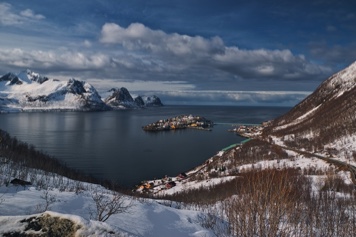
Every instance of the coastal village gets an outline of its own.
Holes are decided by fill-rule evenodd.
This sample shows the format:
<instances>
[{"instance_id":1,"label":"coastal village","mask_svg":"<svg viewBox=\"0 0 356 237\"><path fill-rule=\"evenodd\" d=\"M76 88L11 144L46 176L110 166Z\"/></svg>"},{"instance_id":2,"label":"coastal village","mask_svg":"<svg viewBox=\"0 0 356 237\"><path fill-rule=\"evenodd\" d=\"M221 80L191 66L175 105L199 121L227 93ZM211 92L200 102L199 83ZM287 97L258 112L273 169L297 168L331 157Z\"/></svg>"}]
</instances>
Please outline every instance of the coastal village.
<instances>
[{"instance_id":1,"label":"coastal village","mask_svg":"<svg viewBox=\"0 0 356 237\"><path fill-rule=\"evenodd\" d=\"M232 132L234 132L238 134L240 136L248 138L252 138L261 135L264 127L268 126L270 123L270 121L265 121L267 122L264 122L260 125L240 125L234 126L236 127L227 131Z\"/></svg>"},{"instance_id":2,"label":"coastal village","mask_svg":"<svg viewBox=\"0 0 356 237\"><path fill-rule=\"evenodd\" d=\"M245 143L261 135L264 127L268 126L269 122L264 122L259 125L234 125L235 127L227 131L237 133L239 136L247 138L247 139L239 143L231 145L221 150L214 156L209 159L203 164L187 172L181 173L174 177L166 176L160 179L151 180L147 181L143 181L135 187L134 192L150 194L151 195L158 196L167 192L168 190L173 189L172 192L179 190L187 186L189 182L192 182L191 177L198 173L204 176L209 176L209 171L207 168L210 163L215 159L219 159L224 153L232 149L237 149ZM156 131L167 130L191 127L200 127L204 129L213 126L213 122L202 117L189 115L190 116L178 116L174 118L164 120L160 120L155 123L147 125L142 129L149 131ZM225 174L225 167L215 167L213 172L220 172L223 178L223 179L230 180L236 178L231 176L227 173ZM204 182L203 182L204 185L214 185Z\"/></svg>"},{"instance_id":3,"label":"coastal village","mask_svg":"<svg viewBox=\"0 0 356 237\"><path fill-rule=\"evenodd\" d=\"M202 130L211 131L211 129L214 125L213 121L208 120L205 118L200 116L186 115L182 115L171 118L157 121L158 122L152 123L142 127L143 130L146 131L154 132L159 131L165 131L181 129L190 128L198 129Z\"/></svg>"}]
</instances>

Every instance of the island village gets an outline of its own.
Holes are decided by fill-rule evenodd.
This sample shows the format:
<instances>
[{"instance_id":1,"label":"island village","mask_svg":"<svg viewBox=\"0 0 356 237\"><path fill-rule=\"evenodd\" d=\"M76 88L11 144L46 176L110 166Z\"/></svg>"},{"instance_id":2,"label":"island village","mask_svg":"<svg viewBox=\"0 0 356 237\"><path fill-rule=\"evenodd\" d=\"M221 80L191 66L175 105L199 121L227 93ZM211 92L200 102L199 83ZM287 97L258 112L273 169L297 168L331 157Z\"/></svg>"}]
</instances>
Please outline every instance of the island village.
<instances>
[{"instance_id":1,"label":"island village","mask_svg":"<svg viewBox=\"0 0 356 237\"><path fill-rule=\"evenodd\" d=\"M182 115L171 118L157 121L157 122L146 125L141 128L145 131L154 131L152 132L160 131L164 131L181 129L190 128L198 129L202 130L211 131L211 129L214 125L213 121L208 120L203 117L199 116L187 115Z\"/></svg>"},{"instance_id":2,"label":"island village","mask_svg":"<svg viewBox=\"0 0 356 237\"><path fill-rule=\"evenodd\" d=\"M199 173L203 176L208 176L209 171L207 167L214 159L218 159L220 157L226 152L232 149L239 149L240 146L252 139L261 136L262 131L270 122L270 121L257 125L249 125L235 124L233 129L227 130L229 132L233 132L247 139L239 143L233 144L217 152L217 154L209 159L203 164L187 172L183 172L174 177L165 176L164 178L146 181L142 181L138 186L137 184L133 192L144 193L151 195L158 195L162 194L162 191L170 189L177 189L170 193L183 189L189 182L195 182L189 179L195 174ZM186 115L182 115L172 118L158 121L154 123L141 127L146 131L163 131L188 128L194 128L208 130L214 125L214 122L199 116ZM225 172L224 167L215 167L215 172ZM227 179L231 178L225 173Z\"/></svg>"}]
</instances>

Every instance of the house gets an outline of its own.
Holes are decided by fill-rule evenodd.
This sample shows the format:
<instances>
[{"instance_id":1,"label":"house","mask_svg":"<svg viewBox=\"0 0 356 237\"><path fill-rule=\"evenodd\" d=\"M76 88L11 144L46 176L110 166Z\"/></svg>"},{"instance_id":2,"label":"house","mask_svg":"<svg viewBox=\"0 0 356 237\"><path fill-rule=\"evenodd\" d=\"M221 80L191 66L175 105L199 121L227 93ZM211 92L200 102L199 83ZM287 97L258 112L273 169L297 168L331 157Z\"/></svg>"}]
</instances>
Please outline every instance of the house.
<instances>
[{"instance_id":1,"label":"house","mask_svg":"<svg viewBox=\"0 0 356 237\"><path fill-rule=\"evenodd\" d=\"M169 189L176 186L176 183L173 181L169 181L171 182L166 183L166 185L165 185L167 189Z\"/></svg>"},{"instance_id":2,"label":"house","mask_svg":"<svg viewBox=\"0 0 356 237\"><path fill-rule=\"evenodd\" d=\"M181 173L177 176L179 179L183 179L187 178L187 174L183 173Z\"/></svg>"}]
</instances>

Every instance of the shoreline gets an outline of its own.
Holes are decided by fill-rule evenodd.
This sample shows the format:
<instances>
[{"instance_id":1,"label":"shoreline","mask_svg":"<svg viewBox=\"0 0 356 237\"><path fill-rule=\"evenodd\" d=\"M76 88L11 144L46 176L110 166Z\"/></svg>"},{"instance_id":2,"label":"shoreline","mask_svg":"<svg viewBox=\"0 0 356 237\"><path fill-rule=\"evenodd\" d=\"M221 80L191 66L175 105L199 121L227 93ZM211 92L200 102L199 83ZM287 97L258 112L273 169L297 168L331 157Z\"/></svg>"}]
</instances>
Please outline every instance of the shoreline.
<instances>
[{"instance_id":1,"label":"shoreline","mask_svg":"<svg viewBox=\"0 0 356 237\"><path fill-rule=\"evenodd\" d=\"M176 176L166 176L162 178L150 180L145 180L140 183L135 185L132 189L133 193L145 194L149 194L154 196L165 190L170 189L178 185L184 185L184 183L189 182L190 177L195 174L208 165L214 158L223 156L224 154L232 149L239 147L254 139L248 136L248 138L238 143L232 144L227 147L223 148L213 156L209 158L203 163L197 166L192 168L186 172L181 173Z\"/></svg>"}]
</instances>

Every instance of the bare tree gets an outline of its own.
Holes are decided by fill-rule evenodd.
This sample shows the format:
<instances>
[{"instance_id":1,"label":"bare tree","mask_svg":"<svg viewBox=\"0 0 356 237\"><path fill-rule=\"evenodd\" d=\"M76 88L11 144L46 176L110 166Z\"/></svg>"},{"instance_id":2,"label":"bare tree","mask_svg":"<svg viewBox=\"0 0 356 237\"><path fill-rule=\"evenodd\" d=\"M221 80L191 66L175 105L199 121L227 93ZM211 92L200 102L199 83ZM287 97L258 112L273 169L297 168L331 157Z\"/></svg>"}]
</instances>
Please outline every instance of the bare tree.
<instances>
[{"instance_id":1,"label":"bare tree","mask_svg":"<svg viewBox=\"0 0 356 237\"><path fill-rule=\"evenodd\" d=\"M50 205L56 202L56 195L51 195L48 189L45 189L40 197L46 202L44 204L40 204L36 206L36 210L40 212L44 212L48 210Z\"/></svg>"},{"instance_id":2,"label":"bare tree","mask_svg":"<svg viewBox=\"0 0 356 237\"><path fill-rule=\"evenodd\" d=\"M206 213L202 213L197 216L198 220L198 223L203 227L210 230L215 236L220 237L226 237L231 236L231 235L228 222L222 218L223 214L218 212L222 211L215 208L207 208Z\"/></svg>"},{"instance_id":3,"label":"bare tree","mask_svg":"<svg viewBox=\"0 0 356 237\"><path fill-rule=\"evenodd\" d=\"M3 198L5 194L3 193L4 194L0 195L0 205L6 200Z\"/></svg>"},{"instance_id":4,"label":"bare tree","mask_svg":"<svg viewBox=\"0 0 356 237\"><path fill-rule=\"evenodd\" d=\"M104 222L109 219L112 215L117 214L123 213L127 212L130 207L132 206L132 202L127 197L120 193L112 191L103 192L103 190L97 188L92 191L91 192L91 196L94 201L95 206L95 210L90 209L90 217L96 220Z\"/></svg>"}]
</instances>

